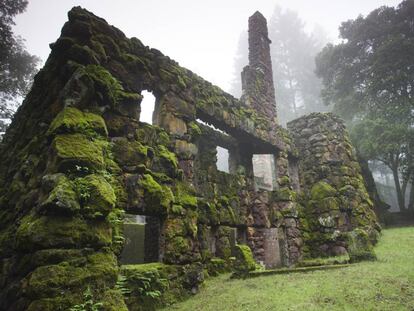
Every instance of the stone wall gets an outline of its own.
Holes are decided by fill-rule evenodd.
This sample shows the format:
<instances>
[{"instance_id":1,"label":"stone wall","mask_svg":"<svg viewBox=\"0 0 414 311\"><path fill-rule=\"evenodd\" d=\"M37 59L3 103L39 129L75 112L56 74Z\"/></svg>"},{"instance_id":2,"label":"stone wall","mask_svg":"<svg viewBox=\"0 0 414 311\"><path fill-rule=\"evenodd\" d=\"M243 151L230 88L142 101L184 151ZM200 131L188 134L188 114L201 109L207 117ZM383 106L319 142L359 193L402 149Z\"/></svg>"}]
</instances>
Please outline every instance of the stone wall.
<instances>
[{"instance_id":1,"label":"stone wall","mask_svg":"<svg viewBox=\"0 0 414 311\"><path fill-rule=\"evenodd\" d=\"M341 255L346 253L346 236L342 233L351 231L357 228L361 228L369 233L374 242L377 238L377 234L380 229L374 211L374 207L366 189L354 148L351 144L343 121L332 114L314 113L289 122L288 127L291 132L299 153L299 165L300 187L303 193L304 216L306 220L302 227L307 248L312 256L335 255Z\"/></svg>"},{"instance_id":2,"label":"stone wall","mask_svg":"<svg viewBox=\"0 0 414 311\"><path fill-rule=\"evenodd\" d=\"M277 117L275 95L272 67L270 52L270 46L271 42L268 36L267 22L264 16L259 12L255 12L249 19L249 65L244 68L242 74L242 88L243 92L242 101L248 106L250 106L266 118L273 124L277 124Z\"/></svg>"},{"instance_id":3,"label":"stone wall","mask_svg":"<svg viewBox=\"0 0 414 311\"><path fill-rule=\"evenodd\" d=\"M207 264L213 256L229 259L235 240L246 241L252 247L257 259L265 261L263 244L258 243L266 234L264 229L279 228L287 242L284 262L294 263L300 256L300 236L291 232L297 227L294 209L294 196L290 194L289 178L281 175L281 192L256 194L253 185L252 154L272 154L285 164L291 149L286 131L273 125L259 113L178 64L157 50L145 46L136 38L129 39L120 31L84 9L74 8L69 13L69 21L64 25L60 38L50 46L52 50L44 68L37 75L32 89L17 113L4 138L1 155L0 280L0 310L53 310L66 309L82 302L84 293L90 288L95 301L103 301L105 310L126 310L126 305L117 284L119 280L119 256L123 244L122 221L124 213L151 216L160 224L159 237L144 235L159 244L159 258L164 264L193 266L194 280L202 280L202 263ZM155 126L139 122L142 90L150 91L156 96ZM231 174L220 173L215 166L216 145L228 147L231 152ZM197 122L198 118L224 131L226 135L207 129Z\"/></svg>"},{"instance_id":4,"label":"stone wall","mask_svg":"<svg viewBox=\"0 0 414 311\"><path fill-rule=\"evenodd\" d=\"M143 286L136 283L148 267L150 276L164 275L170 284L169 298L196 291L203 278L203 268L229 262L236 242L249 244L256 259L270 267L295 264L306 253L327 252L324 241L323 236L331 235L333 227L317 225L321 208L346 196L340 209L332 208L324 216L344 221L340 228L368 227L375 222L352 153L341 122L330 116L314 116L297 121L292 128L300 153L296 152L288 132L257 110L212 85L158 51L145 46L136 38L127 39L121 31L85 10L75 6L70 12L59 39L51 45L51 53L44 67L36 77L31 91L18 111L2 142L0 156L0 310L65 310L84 301L84 293L91 289L94 302L103 302L103 310L144 309L147 300L122 290L125 285L138 294ZM159 259L163 264L121 268L126 279L121 277L119 258L125 238L122 229L124 213L147 216L152 220L145 233L147 246L158 245L158 253L153 248L146 261ZM269 154L275 157L277 189L273 191L255 190L252 162L252 154ZM155 94L154 126L139 121L143 89ZM216 146L226 147L230 153L230 174L218 171L216 165ZM298 179L305 195L303 202L298 202ZM215 126L220 132L200 123L198 119ZM163 284L154 279L155 291ZM302 235L308 237L304 248Z\"/></svg>"}]
</instances>

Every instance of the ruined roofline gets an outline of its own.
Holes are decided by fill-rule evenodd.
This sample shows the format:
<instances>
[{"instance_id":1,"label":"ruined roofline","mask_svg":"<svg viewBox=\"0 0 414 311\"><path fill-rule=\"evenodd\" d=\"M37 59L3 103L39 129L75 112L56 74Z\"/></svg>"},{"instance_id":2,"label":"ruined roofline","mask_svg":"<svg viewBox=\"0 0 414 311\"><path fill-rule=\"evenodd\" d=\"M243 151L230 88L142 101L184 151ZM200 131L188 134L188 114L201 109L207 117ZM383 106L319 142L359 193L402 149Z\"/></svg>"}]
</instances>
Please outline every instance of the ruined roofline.
<instances>
[{"instance_id":1,"label":"ruined roofline","mask_svg":"<svg viewBox=\"0 0 414 311\"><path fill-rule=\"evenodd\" d=\"M49 58L53 59L62 54L62 49L79 49L78 53L86 56L79 62L101 63L104 67L118 61L124 62L125 55L131 56L130 65L126 70L140 83L133 83L123 79L124 74L116 68L108 68L112 75L120 81L124 89L129 92L141 92L141 90L149 90L157 97L164 93L169 92L170 85L174 84L174 88L180 87L179 93L183 100L190 102L195 107L197 116L205 116L211 124L250 143L256 139L256 143L261 143L266 149L283 150L290 152L289 142L285 139L288 135L286 130L269 123L256 111L231 95L186 68L179 66L178 62L171 59L158 50L144 45L138 38L127 38L123 32L87 10L78 6L71 9L68 14L69 20L62 29L61 37L51 45L52 52ZM91 38L102 33L108 33L114 42L120 43L118 48L106 52L106 58L97 56L98 51L92 46ZM80 42L73 46L66 37L74 37ZM79 24L78 29L69 29L68 24ZM136 57L145 63L131 60ZM6 134L5 141L9 140L10 134ZM25 110L24 103L21 110ZM88 24L87 28L82 24ZM43 120L47 123L51 120ZM92 56L87 56L89 52Z\"/></svg>"}]
</instances>

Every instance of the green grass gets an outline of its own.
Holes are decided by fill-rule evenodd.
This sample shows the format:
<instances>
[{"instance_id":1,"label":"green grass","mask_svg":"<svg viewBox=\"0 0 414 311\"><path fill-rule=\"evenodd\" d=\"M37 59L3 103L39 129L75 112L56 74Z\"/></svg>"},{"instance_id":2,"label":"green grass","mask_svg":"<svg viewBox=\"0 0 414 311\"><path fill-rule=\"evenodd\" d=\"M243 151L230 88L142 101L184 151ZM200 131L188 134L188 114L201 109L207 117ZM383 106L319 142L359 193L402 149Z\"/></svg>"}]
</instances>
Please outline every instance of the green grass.
<instances>
[{"instance_id":1,"label":"green grass","mask_svg":"<svg viewBox=\"0 0 414 311\"><path fill-rule=\"evenodd\" d=\"M400 310L414 310L414 227L385 229L380 241L375 250L379 260L375 262L363 262L339 269L333 270L266 276L243 280L230 280L228 274L207 280L204 288L196 295L188 300L166 308L166 310L200 310L204 311L229 310L256 310L260 311L271 310L347 310L351 311L358 310L364 311L373 310L395 311Z\"/></svg>"}]
</instances>

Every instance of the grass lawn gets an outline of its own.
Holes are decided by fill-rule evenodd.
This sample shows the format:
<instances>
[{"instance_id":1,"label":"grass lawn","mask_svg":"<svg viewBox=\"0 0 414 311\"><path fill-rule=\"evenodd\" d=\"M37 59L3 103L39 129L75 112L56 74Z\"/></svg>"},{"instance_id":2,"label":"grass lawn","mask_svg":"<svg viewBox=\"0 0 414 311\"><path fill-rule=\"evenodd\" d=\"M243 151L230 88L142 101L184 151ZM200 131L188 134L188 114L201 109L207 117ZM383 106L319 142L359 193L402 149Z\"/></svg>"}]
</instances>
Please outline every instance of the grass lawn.
<instances>
[{"instance_id":1,"label":"grass lawn","mask_svg":"<svg viewBox=\"0 0 414 311\"><path fill-rule=\"evenodd\" d=\"M190 311L201 310L205 311L246 310L343 310L388 310L394 311L399 310L414 310L414 227L385 229L380 241L375 250L379 261L360 263L341 269L282 275L265 276L244 280L230 280L228 274L207 280L204 288L196 295L188 300L166 308L166 310L183 310Z\"/></svg>"}]
</instances>

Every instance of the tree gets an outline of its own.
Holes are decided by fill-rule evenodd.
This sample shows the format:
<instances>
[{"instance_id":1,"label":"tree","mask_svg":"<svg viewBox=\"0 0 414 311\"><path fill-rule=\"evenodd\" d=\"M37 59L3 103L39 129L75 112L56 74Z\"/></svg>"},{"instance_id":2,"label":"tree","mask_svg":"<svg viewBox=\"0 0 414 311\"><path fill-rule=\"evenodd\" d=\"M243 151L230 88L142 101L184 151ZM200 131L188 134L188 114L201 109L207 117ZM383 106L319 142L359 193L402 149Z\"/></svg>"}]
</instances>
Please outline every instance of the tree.
<instances>
[{"instance_id":1,"label":"tree","mask_svg":"<svg viewBox=\"0 0 414 311\"><path fill-rule=\"evenodd\" d=\"M278 107L279 119L283 124L306 113L317 111L327 111L327 107L323 103L320 96L321 85L321 81L315 74L315 64L314 59L316 55L327 41L326 36L322 28L315 28L312 34L308 34L305 30L305 25L296 12L289 10L283 10L277 5L269 22L269 37L272 42L271 49L272 65L276 95L276 100ZM243 67L248 61L247 53L248 49L247 44L247 32L243 32L240 37L237 55L235 59L235 71L237 74L232 87L232 91L236 96L240 94L240 73Z\"/></svg>"},{"instance_id":2,"label":"tree","mask_svg":"<svg viewBox=\"0 0 414 311\"><path fill-rule=\"evenodd\" d=\"M323 87L322 96L326 104L333 105L333 109L355 127L353 137L362 155L371 160L377 159L390 167L393 172L396 190L399 200L400 210L405 210L404 194L408 183L412 179L413 151L414 146L412 138L414 103L413 95L414 67L414 1L406 0L395 8L383 6L375 10L365 17L360 16L356 19L342 23L340 30L341 43L337 45L328 44L316 58L316 72L322 79ZM413 206L414 202L410 202L409 206Z\"/></svg>"},{"instance_id":3,"label":"tree","mask_svg":"<svg viewBox=\"0 0 414 311\"><path fill-rule=\"evenodd\" d=\"M305 25L296 12L289 10L283 10L277 5L270 20L269 35L272 42L272 50L271 50L275 83L276 94L279 111L280 119L286 122L308 113L316 111L327 111L327 107L322 102L320 95L321 85L321 81L315 74L315 56L320 51L327 40L322 28L316 28L312 34L308 34L305 30Z\"/></svg>"},{"instance_id":4,"label":"tree","mask_svg":"<svg viewBox=\"0 0 414 311\"><path fill-rule=\"evenodd\" d=\"M33 77L36 72L36 67L39 60L37 57L31 55L26 51L23 43L23 39L13 34L12 27L15 24L13 18L18 14L22 13L27 8L28 0L1 0L0 3L0 117L4 119L11 118L18 105L18 99L24 96L30 88Z\"/></svg>"},{"instance_id":5,"label":"tree","mask_svg":"<svg viewBox=\"0 0 414 311\"><path fill-rule=\"evenodd\" d=\"M388 120L378 118L376 119L364 119L364 122L360 122L353 126L351 133L351 138L359 152L366 158L372 160L379 161L386 165L392 171L397 195L398 203L400 210L405 210L405 194L411 173L406 171L401 175L401 170L405 165L409 154L407 142L410 140L414 133L412 129L408 128L403 124L397 124L389 123Z\"/></svg>"}]
</instances>

